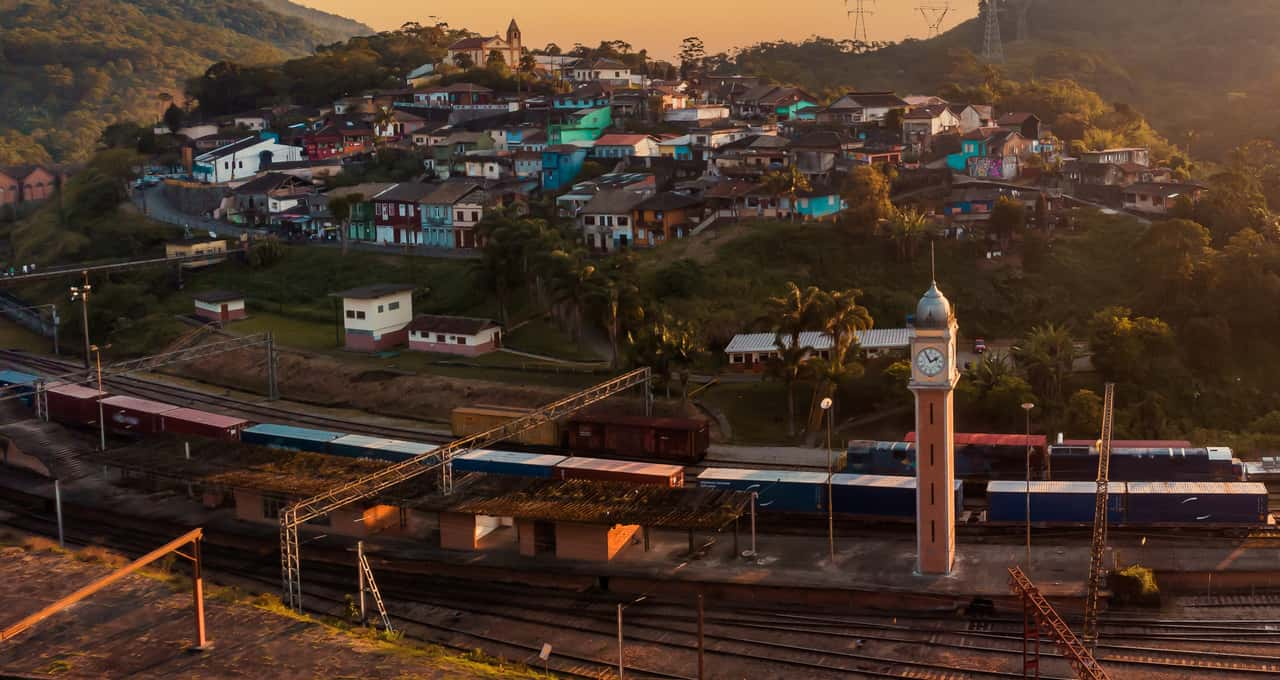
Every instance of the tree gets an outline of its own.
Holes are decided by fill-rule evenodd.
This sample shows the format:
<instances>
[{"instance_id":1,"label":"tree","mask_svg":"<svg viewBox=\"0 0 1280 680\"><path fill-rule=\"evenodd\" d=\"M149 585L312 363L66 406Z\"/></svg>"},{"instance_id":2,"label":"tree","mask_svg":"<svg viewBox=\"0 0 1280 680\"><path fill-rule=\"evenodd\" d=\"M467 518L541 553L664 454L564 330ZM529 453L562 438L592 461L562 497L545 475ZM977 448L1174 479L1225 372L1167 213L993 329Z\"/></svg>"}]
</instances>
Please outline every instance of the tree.
<instances>
[{"instance_id":1,"label":"tree","mask_svg":"<svg viewBox=\"0 0 1280 680\"><path fill-rule=\"evenodd\" d=\"M500 72L506 69L507 66L505 57L501 51L496 49L490 51L486 59L485 67L490 70Z\"/></svg>"},{"instance_id":2,"label":"tree","mask_svg":"<svg viewBox=\"0 0 1280 680\"><path fill-rule=\"evenodd\" d=\"M1175 219L1153 223L1142 236L1137 245L1137 262L1143 273L1143 291L1160 307L1162 301L1170 299L1181 299L1192 291L1198 280L1205 277L1212 262L1211 236L1208 230L1199 224L1185 219Z\"/></svg>"},{"instance_id":3,"label":"tree","mask_svg":"<svg viewBox=\"0 0 1280 680\"><path fill-rule=\"evenodd\" d=\"M807 431L811 433L819 429L822 414L818 406L823 398L833 397L840 383L846 380L861 375L863 367L853 361L857 356L859 344L858 332L870 329L875 325L869 311L857 302L863 292L854 288L821 294L818 299L816 312L821 320L821 329L831 340L832 347L826 360L818 363L816 368L821 379L815 390L811 406Z\"/></svg>"},{"instance_id":4,"label":"tree","mask_svg":"<svg viewBox=\"0 0 1280 680\"><path fill-rule=\"evenodd\" d=\"M1061 403L1064 382L1073 369L1075 358L1075 347L1069 332L1064 327L1050 323L1033 327L1020 344L1013 349L1014 358L1026 374L1035 392L1043 399L1055 404Z\"/></svg>"},{"instance_id":5,"label":"tree","mask_svg":"<svg viewBox=\"0 0 1280 680\"><path fill-rule=\"evenodd\" d=\"M1067 401L1064 417L1064 426L1068 432L1077 437L1090 438L1099 433L1101 425L1101 415L1103 403L1101 396L1089 389L1079 389Z\"/></svg>"},{"instance_id":6,"label":"tree","mask_svg":"<svg viewBox=\"0 0 1280 680\"><path fill-rule=\"evenodd\" d=\"M683 39L679 53L680 63L680 75L682 79L688 79L697 71L706 55L705 46L702 40L694 35Z\"/></svg>"},{"instance_id":7,"label":"tree","mask_svg":"<svg viewBox=\"0 0 1280 680\"><path fill-rule=\"evenodd\" d=\"M799 193L812 191L812 187L807 177L795 165L791 165L786 170L768 172L762 179L763 188L772 196L786 196L789 201L789 210L792 221L798 220L797 200Z\"/></svg>"},{"instance_id":8,"label":"tree","mask_svg":"<svg viewBox=\"0 0 1280 680\"><path fill-rule=\"evenodd\" d=\"M1135 317L1130 309L1113 305L1096 312L1088 324L1093 366L1107 379L1152 389L1156 386L1153 379L1162 375L1174 379L1178 376L1170 376L1176 349L1172 330L1166 323L1156 318Z\"/></svg>"},{"instance_id":9,"label":"tree","mask_svg":"<svg viewBox=\"0 0 1280 680\"><path fill-rule=\"evenodd\" d=\"M455 66L460 69L467 70L474 68L475 64L473 58L467 53L463 52L459 52L454 55L453 60Z\"/></svg>"},{"instance_id":10,"label":"tree","mask_svg":"<svg viewBox=\"0 0 1280 680\"><path fill-rule=\"evenodd\" d=\"M897 133L901 133L904 119L906 114L906 110L902 108L893 108L888 111L883 120L883 127L888 130Z\"/></svg>"},{"instance_id":11,"label":"tree","mask_svg":"<svg viewBox=\"0 0 1280 680\"><path fill-rule=\"evenodd\" d=\"M528 74L532 73L537 70L537 61L533 54L527 52L521 55L518 67L519 73Z\"/></svg>"},{"instance_id":12,"label":"tree","mask_svg":"<svg viewBox=\"0 0 1280 680\"><path fill-rule=\"evenodd\" d=\"M897 211L887 225L887 235L894 244L899 261L910 262L916 258L919 246L929 232L930 222L924 214L914 208L910 208L905 210Z\"/></svg>"},{"instance_id":13,"label":"tree","mask_svg":"<svg viewBox=\"0 0 1280 680\"><path fill-rule=\"evenodd\" d=\"M788 282L783 295L771 298L766 302L770 324L775 336L775 345L778 349L778 356L770 362L770 373L780 378L786 383L788 395L788 436L795 437L795 386L807 367L808 362L812 359L811 348L801 346L800 338L802 333L813 329L820 323L819 310L821 291L815 286L802 290L793 282Z\"/></svg>"},{"instance_id":14,"label":"tree","mask_svg":"<svg viewBox=\"0 0 1280 680\"><path fill-rule=\"evenodd\" d=\"M562 54L562 48L558 44L554 43L548 43L542 50L544 54L551 56L558 56Z\"/></svg>"},{"instance_id":15,"label":"tree","mask_svg":"<svg viewBox=\"0 0 1280 680\"><path fill-rule=\"evenodd\" d=\"M395 121L395 113L390 107L380 107L374 116L374 126L378 133L378 138L388 137L392 136L393 129Z\"/></svg>"},{"instance_id":16,"label":"tree","mask_svg":"<svg viewBox=\"0 0 1280 680\"><path fill-rule=\"evenodd\" d=\"M992 211L988 224L989 231L998 238L1002 250L1007 250L1014 234L1025 228L1026 214L1025 208L1021 202L1003 195L997 201Z\"/></svg>"},{"instance_id":17,"label":"tree","mask_svg":"<svg viewBox=\"0 0 1280 680\"><path fill-rule=\"evenodd\" d=\"M890 198L892 185L882 171L873 166L859 165L848 174L842 183L841 194L849 206L845 219L854 227L869 233L874 231L881 220L893 217L894 209Z\"/></svg>"},{"instance_id":18,"label":"tree","mask_svg":"<svg viewBox=\"0 0 1280 680\"><path fill-rule=\"evenodd\" d=\"M330 213L340 226L340 239L342 247L342 255L347 255L349 245L351 217L355 207L364 201L364 194L354 193L331 199L328 205Z\"/></svg>"},{"instance_id":19,"label":"tree","mask_svg":"<svg viewBox=\"0 0 1280 680\"><path fill-rule=\"evenodd\" d=\"M164 113L163 120L166 126L171 132L176 134L179 129L181 129L186 116L186 112L175 104L170 104Z\"/></svg>"},{"instance_id":20,"label":"tree","mask_svg":"<svg viewBox=\"0 0 1280 680\"><path fill-rule=\"evenodd\" d=\"M157 95L157 98L160 103L161 120L163 120L166 112L173 101L173 96L167 92L162 92Z\"/></svg>"}]
</instances>

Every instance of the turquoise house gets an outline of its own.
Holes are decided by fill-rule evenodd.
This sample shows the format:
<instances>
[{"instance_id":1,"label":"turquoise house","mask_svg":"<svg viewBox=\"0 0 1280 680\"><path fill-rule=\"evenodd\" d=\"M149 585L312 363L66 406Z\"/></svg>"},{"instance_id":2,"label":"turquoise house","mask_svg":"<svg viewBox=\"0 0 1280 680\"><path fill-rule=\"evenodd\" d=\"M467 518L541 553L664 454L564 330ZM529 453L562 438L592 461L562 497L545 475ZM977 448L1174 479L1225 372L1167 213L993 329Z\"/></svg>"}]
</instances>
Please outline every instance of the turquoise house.
<instances>
[{"instance_id":1,"label":"turquoise house","mask_svg":"<svg viewBox=\"0 0 1280 680\"><path fill-rule=\"evenodd\" d=\"M549 145L570 144L576 142L593 142L601 136L612 124L612 112L611 107L606 107L582 110L568 114L566 122L549 125L547 132Z\"/></svg>"},{"instance_id":2,"label":"turquoise house","mask_svg":"<svg viewBox=\"0 0 1280 680\"><path fill-rule=\"evenodd\" d=\"M799 112L806 109L813 109L813 116L806 120L816 120L816 114L817 104L809 99L804 98L800 98L795 101L787 103L781 103L776 107L775 112L779 120L785 120L800 119Z\"/></svg>"},{"instance_id":3,"label":"turquoise house","mask_svg":"<svg viewBox=\"0 0 1280 680\"><path fill-rule=\"evenodd\" d=\"M542 154L543 159L541 177L543 190L554 192L571 185L580 172L587 157L588 149L570 145L557 145L548 147Z\"/></svg>"},{"instance_id":4,"label":"turquoise house","mask_svg":"<svg viewBox=\"0 0 1280 680\"><path fill-rule=\"evenodd\" d=\"M847 203L834 189L819 188L814 191L797 195L796 212L802 220L822 220L836 215L849 207Z\"/></svg>"},{"instance_id":5,"label":"turquoise house","mask_svg":"<svg viewBox=\"0 0 1280 680\"><path fill-rule=\"evenodd\" d=\"M611 95L597 84L592 84L569 93L552 96L552 108L556 110L576 110L607 107L611 102Z\"/></svg>"},{"instance_id":6,"label":"turquoise house","mask_svg":"<svg viewBox=\"0 0 1280 680\"><path fill-rule=\"evenodd\" d=\"M451 249L455 247L454 228L454 206L475 192L480 191L480 186L469 182L445 182L419 201L421 217L422 244L429 247L447 248Z\"/></svg>"}]
</instances>

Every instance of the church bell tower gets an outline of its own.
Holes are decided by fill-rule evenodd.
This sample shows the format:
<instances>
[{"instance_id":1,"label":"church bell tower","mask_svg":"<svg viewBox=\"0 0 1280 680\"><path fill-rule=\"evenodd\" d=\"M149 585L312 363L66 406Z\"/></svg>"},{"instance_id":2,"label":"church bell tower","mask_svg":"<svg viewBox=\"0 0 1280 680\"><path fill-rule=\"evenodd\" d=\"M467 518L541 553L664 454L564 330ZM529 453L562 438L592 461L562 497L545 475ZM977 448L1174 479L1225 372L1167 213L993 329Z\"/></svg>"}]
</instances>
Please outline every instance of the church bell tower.
<instances>
[{"instance_id":1,"label":"church bell tower","mask_svg":"<svg viewBox=\"0 0 1280 680\"><path fill-rule=\"evenodd\" d=\"M908 387L915 394L917 494L917 572L923 575L950 575L954 561L955 547L954 442L954 388L959 378L956 356L957 324L951 305L934 282L918 303L911 338L912 377Z\"/></svg>"}]
</instances>

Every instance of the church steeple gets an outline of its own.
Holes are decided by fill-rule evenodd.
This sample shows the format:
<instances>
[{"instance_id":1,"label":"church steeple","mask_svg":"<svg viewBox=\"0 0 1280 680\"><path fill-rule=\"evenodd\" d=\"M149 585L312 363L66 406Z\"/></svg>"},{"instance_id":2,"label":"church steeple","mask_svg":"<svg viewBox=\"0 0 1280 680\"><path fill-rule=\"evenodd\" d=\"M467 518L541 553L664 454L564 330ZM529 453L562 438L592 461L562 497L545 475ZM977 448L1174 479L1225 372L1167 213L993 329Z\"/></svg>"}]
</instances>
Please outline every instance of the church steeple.
<instances>
[{"instance_id":1,"label":"church steeple","mask_svg":"<svg viewBox=\"0 0 1280 680\"><path fill-rule=\"evenodd\" d=\"M507 30L507 42L511 45L517 45L521 39L521 32L514 17L511 21Z\"/></svg>"}]
</instances>

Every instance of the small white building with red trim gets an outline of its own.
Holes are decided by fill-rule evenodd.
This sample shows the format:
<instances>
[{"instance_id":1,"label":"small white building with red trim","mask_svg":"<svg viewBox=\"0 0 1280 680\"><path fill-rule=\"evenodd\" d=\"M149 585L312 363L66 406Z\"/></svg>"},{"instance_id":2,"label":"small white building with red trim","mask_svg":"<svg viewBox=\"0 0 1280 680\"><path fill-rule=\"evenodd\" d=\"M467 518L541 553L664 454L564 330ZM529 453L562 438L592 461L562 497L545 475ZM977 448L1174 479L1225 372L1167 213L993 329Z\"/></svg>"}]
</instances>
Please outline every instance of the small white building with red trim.
<instances>
[{"instance_id":1,"label":"small white building with red trim","mask_svg":"<svg viewBox=\"0 0 1280 680\"><path fill-rule=\"evenodd\" d=\"M351 350L371 352L379 352L405 343L408 338L408 327L413 317L412 306L413 286L402 284L377 284L352 289L332 294L342 299L343 320L345 334L345 347Z\"/></svg>"},{"instance_id":2,"label":"small white building with red trim","mask_svg":"<svg viewBox=\"0 0 1280 680\"><path fill-rule=\"evenodd\" d=\"M498 324L489 319L447 316L426 315L415 318L409 326L409 348L413 350L469 356L476 356L494 351L501 347L502 329Z\"/></svg>"},{"instance_id":3,"label":"small white building with red trim","mask_svg":"<svg viewBox=\"0 0 1280 680\"><path fill-rule=\"evenodd\" d=\"M247 315L244 295L236 292L217 290L193 294L194 310L195 316L210 321L226 322L245 318Z\"/></svg>"}]
</instances>

